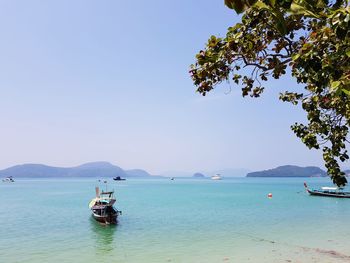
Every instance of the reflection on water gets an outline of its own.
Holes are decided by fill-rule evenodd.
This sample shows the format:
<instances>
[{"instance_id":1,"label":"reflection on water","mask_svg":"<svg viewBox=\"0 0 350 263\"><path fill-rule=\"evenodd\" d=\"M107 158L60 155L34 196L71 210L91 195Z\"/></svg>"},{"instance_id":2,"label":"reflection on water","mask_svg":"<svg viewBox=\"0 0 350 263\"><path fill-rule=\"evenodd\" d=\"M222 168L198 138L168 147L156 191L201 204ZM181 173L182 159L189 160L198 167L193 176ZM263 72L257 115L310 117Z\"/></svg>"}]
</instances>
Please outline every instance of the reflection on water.
<instances>
[{"instance_id":1,"label":"reflection on water","mask_svg":"<svg viewBox=\"0 0 350 263\"><path fill-rule=\"evenodd\" d=\"M114 237L116 234L117 225L105 225L98 222L92 217L90 219L90 226L93 239L96 241L95 249L96 247L96 253L102 253L104 254L112 252L115 248Z\"/></svg>"}]
</instances>

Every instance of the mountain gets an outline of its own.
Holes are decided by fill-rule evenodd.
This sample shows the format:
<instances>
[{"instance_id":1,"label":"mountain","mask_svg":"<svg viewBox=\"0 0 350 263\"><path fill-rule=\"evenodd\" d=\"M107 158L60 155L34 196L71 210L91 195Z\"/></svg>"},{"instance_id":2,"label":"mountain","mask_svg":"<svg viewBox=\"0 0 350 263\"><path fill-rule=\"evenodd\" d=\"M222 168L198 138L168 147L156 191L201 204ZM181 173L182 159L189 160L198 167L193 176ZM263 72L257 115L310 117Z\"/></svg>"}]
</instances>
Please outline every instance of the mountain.
<instances>
[{"instance_id":1,"label":"mountain","mask_svg":"<svg viewBox=\"0 0 350 263\"><path fill-rule=\"evenodd\" d=\"M79 166L67 168L55 167L39 164L29 164L17 165L0 171L0 177L12 176L16 178L37 177L114 177L118 176L122 177L144 176L142 177L150 176L150 174L143 170L137 169L133 170L125 171L121 168L117 166L107 162L91 162Z\"/></svg>"},{"instance_id":2,"label":"mountain","mask_svg":"<svg viewBox=\"0 0 350 263\"><path fill-rule=\"evenodd\" d=\"M327 176L327 173L323 170L318 167L311 166L307 167L302 167L291 165L287 165L283 166L280 166L276 168L262 171L252 172L247 174L246 177L323 177Z\"/></svg>"},{"instance_id":3,"label":"mountain","mask_svg":"<svg viewBox=\"0 0 350 263\"><path fill-rule=\"evenodd\" d=\"M92 163L87 163L79 166L71 168L71 170L69 174L67 174L68 176L75 177L114 177L118 176L122 177L126 177L127 175L123 169L110 163L106 162L90 162Z\"/></svg>"},{"instance_id":4,"label":"mountain","mask_svg":"<svg viewBox=\"0 0 350 263\"><path fill-rule=\"evenodd\" d=\"M191 177L196 178L205 178L205 175L201 173L198 173L198 172L192 175L194 176Z\"/></svg>"},{"instance_id":5,"label":"mountain","mask_svg":"<svg viewBox=\"0 0 350 263\"><path fill-rule=\"evenodd\" d=\"M59 177L64 175L68 173L69 172L69 168L52 167L50 166L39 164L24 164L22 165L18 165L2 170L0 170L0 177L10 176L17 177Z\"/></svg>"},{"instance_id":6,"label":"mountain","mask_svg":"<svg viewBox=\"0 0 350 263\"><path fill-rule=\"evenodd\" d=\"M125 171L127 175L127 176L134 177L144 177L151 176L147 171L140 169L134 169L130 170L127 170Z\"/></svg>"}]
</instances>

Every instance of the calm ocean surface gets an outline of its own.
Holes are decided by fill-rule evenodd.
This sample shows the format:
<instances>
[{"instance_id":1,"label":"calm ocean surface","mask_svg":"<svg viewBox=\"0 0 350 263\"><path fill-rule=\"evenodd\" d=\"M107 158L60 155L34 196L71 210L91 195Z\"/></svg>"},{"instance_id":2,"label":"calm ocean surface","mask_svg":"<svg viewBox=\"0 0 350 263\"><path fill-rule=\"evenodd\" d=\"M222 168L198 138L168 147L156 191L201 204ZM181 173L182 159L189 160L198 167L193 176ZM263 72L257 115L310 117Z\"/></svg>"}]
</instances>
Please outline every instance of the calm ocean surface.
<instances>
[{"instance_id":1,"label":"calm ocean surface","mask_svg":"<svg viewBox=\"0 0 350 263\"><path fill-rule=\"evenodd\" d=\"M0 198L1 204L0 223L0 262L12 263L17 262L50 262L54 263L75 262L83 263L104 262L239 262L350 262L350 200L310 196L304 192L303 184L306 180L311 187L330 185L329 179L314 178L302 179L238 178L215 181L208 179L180 179L175 178L174 182L168 179L131 179L121 182L109 181L108 188L116 190L117 208L123 212L117 226L102 226L92 219L88 204L95 194L94 186L99 184L96 179L19 179L14 183L0 183ZM266 198L270 191L273 195L272 199Z\"/></svg>"}]
</instances>

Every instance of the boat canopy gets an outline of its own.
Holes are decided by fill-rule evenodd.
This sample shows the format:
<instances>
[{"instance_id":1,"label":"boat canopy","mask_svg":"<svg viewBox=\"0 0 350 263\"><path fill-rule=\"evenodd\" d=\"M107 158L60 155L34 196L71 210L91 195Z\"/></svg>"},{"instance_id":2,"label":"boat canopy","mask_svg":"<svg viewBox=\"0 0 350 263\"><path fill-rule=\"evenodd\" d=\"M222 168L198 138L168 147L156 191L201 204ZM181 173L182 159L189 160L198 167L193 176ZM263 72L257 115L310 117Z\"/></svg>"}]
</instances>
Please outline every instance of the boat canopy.
<instances>
[{"instance_id":1,"label":"boat canopy","mask_svg":"<svg viewBox=\"0 0 350 263\"><path fill-rule=\"evenodd\" d=\"M101 195L110 195L114 193L114 191L104 192L102 190Z\"/></svg>"},{"instance_id":2,"label":"boat canopy","mask_svg":"<svg viewBox=\"0 0 350 263\"><path fill-rule=\"evenodd\" d=\"M339 188L337 187L321 187L322 190L339 190Z\"/></svg>"}]
</instances>

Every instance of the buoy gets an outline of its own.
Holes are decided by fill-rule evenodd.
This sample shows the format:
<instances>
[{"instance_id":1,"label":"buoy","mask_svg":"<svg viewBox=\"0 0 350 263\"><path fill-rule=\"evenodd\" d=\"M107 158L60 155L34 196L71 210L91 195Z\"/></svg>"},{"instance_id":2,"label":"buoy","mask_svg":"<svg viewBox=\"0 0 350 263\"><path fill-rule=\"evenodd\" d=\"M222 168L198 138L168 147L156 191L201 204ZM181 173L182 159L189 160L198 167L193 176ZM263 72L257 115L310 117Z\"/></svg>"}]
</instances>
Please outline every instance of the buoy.
<instances>
[{"instance_id":1,"label":"buoy","mask_svg":"<svg viewBox=\"0 0 350 263\"><path fill-rule=\"evenodd\" d=\"M269 198L272 198L272 193L270 193L266 196Z\"/></svg>"}]
</instances>

